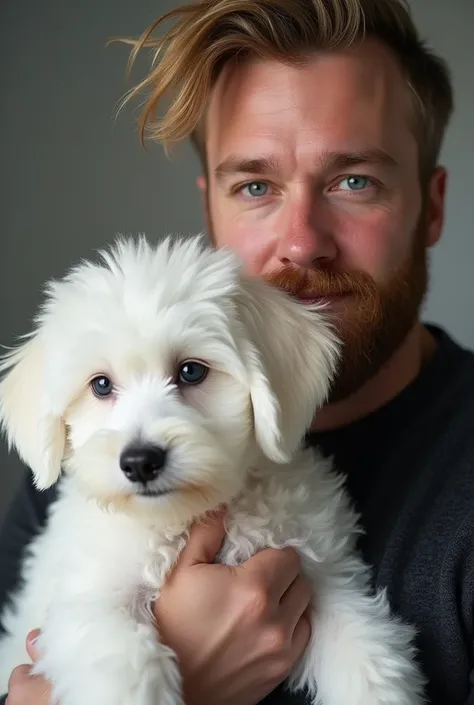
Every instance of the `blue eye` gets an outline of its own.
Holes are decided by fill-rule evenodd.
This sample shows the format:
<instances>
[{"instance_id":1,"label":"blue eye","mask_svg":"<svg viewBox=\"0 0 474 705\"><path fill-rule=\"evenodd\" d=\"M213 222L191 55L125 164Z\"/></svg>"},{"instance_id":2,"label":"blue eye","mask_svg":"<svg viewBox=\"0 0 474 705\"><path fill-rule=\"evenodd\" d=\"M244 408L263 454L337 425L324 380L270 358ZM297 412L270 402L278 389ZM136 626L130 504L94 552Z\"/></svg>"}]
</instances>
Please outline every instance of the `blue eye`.
<instances>
[{"instance_id":1,"label":"blue eye","mask_svg":"<svg viewBox=\"0 0 474 705\"><path fill-rule=\"evenodd\" d=\"M208 373L209 369L207 366L197 361L189 360L182 364L179 370L179 382L188 385L196 385L204 381Z\"/></svg>"},{"instance_id":2,"label":"blue eye","mask_svg":"<svg viewBox=\"0 0 474 705\"><path fill-rule=\"evenodd\" d=\"M248 194L253 197L261 197L267 195L269 188L267 183L258 181L254 181L247 184L242 189L246 189Z\"/></svg>"},{"instance_id":3,"label":"blue eye","mask_svg":"<svg viewBox=\"0 0 474 705\"><path fill-rule=\"evenodd\" d=\"M103 375L99 375L91 380L90 385L93 392L97 397L102 398L109 396L113 391L114 387L112 382L107 376Z\"/></svg>"},{"instance_id":4,"label":"blue eye","mask_svg":"<svg viewBox=\"0 0 474 705\"><path fill-rule=\"evenodd\" d=\"M343 188L340 190L347 190L356 191L363 190L374 183L367 177L354 175L344 178L339 184L347 183L347 188Z\"/></svg>"}]
</instances>

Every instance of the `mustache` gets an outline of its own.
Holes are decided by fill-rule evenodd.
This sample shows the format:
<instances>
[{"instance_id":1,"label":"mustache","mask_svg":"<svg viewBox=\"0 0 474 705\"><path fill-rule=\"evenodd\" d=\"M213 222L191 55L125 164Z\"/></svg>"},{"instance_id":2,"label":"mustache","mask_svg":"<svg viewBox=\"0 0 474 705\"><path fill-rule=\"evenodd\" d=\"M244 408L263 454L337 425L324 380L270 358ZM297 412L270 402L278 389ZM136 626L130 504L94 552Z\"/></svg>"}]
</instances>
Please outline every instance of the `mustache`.
<instances>
[{"instance_id":1,"label":"mustache","mask_svg":"<svg viewBox=\"0 0 474 705\"><path fill-rule=\"evenodd\" d=\"M314 293L324 296L333 296L352 295L363 299L372 297L376 293L377 287L370 276L362 272L335 272L327 269L313 270L300 270L290 267L285 267L265 277L265 282L282 290L292 295L300 295Z\"/></svg>"}]
</instances>

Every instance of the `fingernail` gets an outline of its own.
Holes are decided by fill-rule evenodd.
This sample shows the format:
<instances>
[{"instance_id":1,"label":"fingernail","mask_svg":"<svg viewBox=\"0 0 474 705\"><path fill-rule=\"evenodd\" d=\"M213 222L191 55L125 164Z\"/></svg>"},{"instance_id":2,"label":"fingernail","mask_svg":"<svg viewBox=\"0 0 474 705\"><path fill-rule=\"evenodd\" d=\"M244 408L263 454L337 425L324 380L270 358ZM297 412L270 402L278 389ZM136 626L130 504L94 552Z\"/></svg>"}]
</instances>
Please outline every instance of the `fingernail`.
<instances>
[{"instance_id":1,"label":"fingernail","mask_svg":"<svg viewBox=\"0 0 474 705\"><path fill-rule=\"evenodd\" d=\"M27 638L29 645L34 646L39 637L41 633L39 629L37 629L32 631L28 634Z\"/></svg>"}]
</instances>

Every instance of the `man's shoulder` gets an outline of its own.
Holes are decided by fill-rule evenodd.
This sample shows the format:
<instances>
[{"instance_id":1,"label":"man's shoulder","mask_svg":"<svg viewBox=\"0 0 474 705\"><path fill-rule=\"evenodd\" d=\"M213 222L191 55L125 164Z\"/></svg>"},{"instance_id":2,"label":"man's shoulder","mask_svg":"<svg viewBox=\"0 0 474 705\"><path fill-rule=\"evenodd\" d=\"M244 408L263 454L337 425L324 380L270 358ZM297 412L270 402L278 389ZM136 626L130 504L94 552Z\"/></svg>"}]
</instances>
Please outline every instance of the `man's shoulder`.
<instances>
[{"instance_id":1,"label":"man's shoulder","mask_svg":"<svg viewBox=\"0 0 474 705\"><path fill-rule=\"evenodd\" d=\"M460 344L448 333L440 327L429 326L437 342L437 349L428 367L420 377L418 386L420 395L425 395L432 403L425 405L425 412L428 417L438 417L445 421L445 430L451 429L466 419L466 424L474 429L473 419L474 409L474 351ZM470 436L474 445L474 431Z\"/></svg>"},{"instance_id":2,"label":"man's shoulder","mask_svg":"<svg viewBox=\"0 0 474 705\"><path fill-rule=\"evenodd\" d=\"M470 551L474 546L474 353L458 344L444 331L436 329L438 348L432 362L414 391L408 426L400 434L398 441L386 456L387 473L384 478L393 498L400 486L400 502L397 508L397 542L403 533L405 541L402 554L414 561L418 570L426 559L441 570L447 555L461 557L468 543Z\"/></svg>"},{"instance_id":3,"label":"man's shoulder","mask_svg":"<svg viewBox=\"0 0 474 705\"><path fill-rule=\"evenodd\" d=\"M472 664L472 641L474 637L472 610L474 591L474 352L456 342L445 332L437 329L438 350L424 381L421 393L424 398L409 435L411 440L404 457L407 468L407 491L397 510L397 516L385 548L378 575L380 582L388 586L401 613L417 625L419 634L420 659L429 678L430 703L442 701L438 693L445 693L444 702L448 701L447 688L463 693L469 681Z\"/></svg>"},{"instance_id":4,"label":"man's shoulder","mask_svg":"<svg viewBox=\"0 0 474 705\"><path fill-rule=\"evenodd\" d=\"M441 485L446 489L449 484L456 488L461 481L472 501L470 513L474 516L474 352L458 343L444 329L431 327L438 342L438 348L429 367L421 377L419 384L419 394L421 398L414 417L414 426L410 435L412 439L411 445L415 457L420 453L421 466L426 465L426 483L431 485L437 474ZM434 487L428 492L432 495Z\"/></svg>"},{"instance_id":5,"label":"man's shoulder","mask_svg":"<svg viewBox=\"0 0 474 705\"><path fill-rule=\"evenodd\" d=\"M432 335L436 342L436 352L434 356L434 367L435 371L453 372L470 377L474 380L474 350L458 341L446 328L433 324L425 324L427 329Z\"/></svg>"}]
</instances>

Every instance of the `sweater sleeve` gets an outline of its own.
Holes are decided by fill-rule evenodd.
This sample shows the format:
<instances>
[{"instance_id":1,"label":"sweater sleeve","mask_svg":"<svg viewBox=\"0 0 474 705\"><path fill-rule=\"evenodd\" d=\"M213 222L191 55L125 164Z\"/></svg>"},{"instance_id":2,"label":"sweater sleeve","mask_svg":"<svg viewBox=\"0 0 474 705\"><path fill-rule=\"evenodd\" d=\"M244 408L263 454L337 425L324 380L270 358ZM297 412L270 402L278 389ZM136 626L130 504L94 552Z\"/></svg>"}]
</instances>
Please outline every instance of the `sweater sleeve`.
<instances>
[{"instance_id":1,"label":"sweater sleeve","mask_svg":"<svg viewBox=\"0 0 474 705\"><path fill-rule=\"evenodd\" d=\"M434 702L453 703L463 703L463 705L474 705L474 507L468 507L464 514L462 521L453 521L451 540L447 544L439 575L438 591L439 589L438 608L433 614L432 623L426 625L427 641L425 653L431 657L432 669L430 681L431 695ZM472 492L465 495L472 498Z\"/></svg>"},{"instance_id":2,"label":"sweater sleeve","mask_svg":"<svg viewBox=\"0 0 474 705\"><path fill-rule=\"evenodd\" d=\"M31 473L27 472L25 477L6 515L0 530L0 616L8 602L9 596L19 583L23 556L27 547L45 523L47 507L54 495L54 490L49 490L45 492L38 492L33 485ZM4 705L7 696L0 694L0 705ZM0 622L0 632L4 631Z\"/></svg>"}]
</instances>

